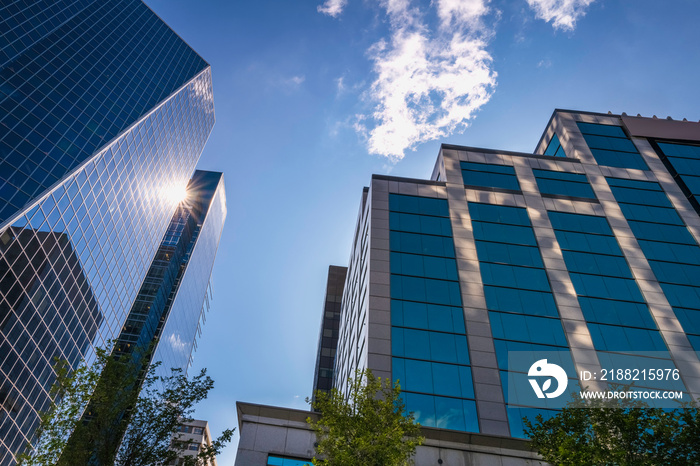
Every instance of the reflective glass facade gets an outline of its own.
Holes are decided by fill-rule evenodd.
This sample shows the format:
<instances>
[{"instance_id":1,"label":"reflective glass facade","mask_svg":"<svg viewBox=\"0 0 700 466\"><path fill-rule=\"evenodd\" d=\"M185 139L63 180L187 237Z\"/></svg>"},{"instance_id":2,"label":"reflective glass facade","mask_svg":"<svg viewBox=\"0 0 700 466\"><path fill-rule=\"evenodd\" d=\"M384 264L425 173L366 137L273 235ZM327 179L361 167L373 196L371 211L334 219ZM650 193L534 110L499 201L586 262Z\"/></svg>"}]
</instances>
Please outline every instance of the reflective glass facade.
<instances>
[{"instance_id":1,"label":"reflective glass facade","mask_svg":"<svg viewBox=\"0 0 700 466\"><path fill-rule=\"evenodd\" d=\"M207 288L226 213L223 174L197 170L188 184L186 200L181 201L172 219L125 323L118 340L120 351L132 352L134 348L148 348L153 341L158 341L153 360L163 362L161 368L167 376L171 368L188 369L194 347L209 304Z\"/></svg>"},{"instance_id":2,"label":"reflective glass facade","mask_svg":"<svg viewBox=\"0 0 700 466\"><path fill-rule=\"evenodd\" d=\"M454 247L449 220L447 200L389 194L391 269L391 328L392 378L400 383L407 410L412 411L421 425L476 432L478 425L464 320L460 314L461 300Z\"/></svg>"},{"instance_id":3,"label":"reflective glass facade","mask_svg":"<svg viewBox=\"0 0 700 466\"><path fill-rule=\"evenodd\" d=\"M684 179L700 178L700 166L693 165L700 140L700 124L557 110L533 155L443 144L430 181L375 175L365 191L351 256L361 287L349 271L342 302L336 373L352 374L353 369L368 367L377 374L399 381L408 407L423 425L490 435L523 437L522 416L551 416L562 406L548 400L536 405L519 396L511 398L512 374L518 375L528 391L529 365L513 367L512 353L550 352L567 372L570 391L601 382L578 379L582 371L599 372L623 360L637 368L679 369L680 378L662 382L639 381L634 389L674 390L696 399L700 396L700 240L700 219L693 205L694 193Z\"/></svg>"},{"instance_id":4,"label":"reflective glass facade","mask_svg":"<svg viewBox=\"0 0 700 466\"><path fill-rule=\"evenodd\" d=\"M658 141L656 145L660 156L665 163L669 171L686 195L698 214L700 214L700 145L694 145L664 142Z\"/></svg>"},{"instance_id":5,"label":"reflective glass facade","mask_svg":"<svg viewBox=\"0 0 700 466\"><path fill-rule=\"evenodd\" d=\"M498 365L508 407L507 411L512 435L519 436L522 431L522 418L535 410L516 401L508 403L507 396L508 351L549 351L566 352L568 345L533 229L526 208L475 203L469 203L475 242ZM570 357L556 362L573 367ZM549 415L549 411L539 410L545 416Z\"/></svg>"},{"instance_id":6,"label":"reflective glass facade","mask_svg":"<svg viewBox=\"0 0 700 466\"><path fill-rule=\"evenodd\" d=\"M93 348L118 337L178 203L170 193L188 182L214 122L210 67L140 1L20 1L0 6L0 217L0 400L0 465L14 464L13 456L31 440L40 412L50 406L48 392L55 377L50 365L55 356L75 363L92 360Z\"/></svg>"},{"instance_id":7,"label":"reflective glass facade","mask_svg":"<svg viewBox=\"0 0 700 466\"><path fill-rule=\"evenodd\" d=\"M85 160L207 67L206 63L145 5L139 0L88 1L84 0L54 2L23 0L0 6L0 154L2 179L0 183L0 222L4 221L29 204Z\"/></svg>"},{"instance_id":8,"label":"reflective glass facade","mask_svg":"<svg viewBox=\"0 0 700 466\"><path fill-rule=\"evenodd\" d=\"M186 264L176 285L177 289L167 320L164 325L154 357L155 361L162 361L161 369L169 372L169 368L181 368L186 371L191 363L192 352L196 349L196 342L201 333L201 326L205 323L209 302L208 290L210 278L226 215L226 202L223 177L221 173L196 171L190 184L194 196L187 199L184 203L189 215L187 220L194 227L187 252L181 264ZM167 235L162 245L171 244L175 240L174 236ZM175 223L181 223L181 216Z\"/></svg>"},{"instance_id":9,"label":"reflective glass facade","mask_svg":"<svg viewBox=\"0 0 700 466\"><path fill-rule=\"evenodd\" d=\"M606 125L582 122L578 122L577 125L588 147L599 165L646 170L648 167L640 155L636 147L629 139L622 128L620 126Z\"/></svg>"},{"instance_id":10,"label":"reflective glass facade","mask_svg":"<svg viewBox=\"0 0 700 466\"><path fill-rule=\"evenodd\" d=\"M674 208L666 194L658 183L607 178L611 189L632 229L646 258L669 302L695 350L700 352L700 261L700 246Z\"/></svg>"}]
</instances>

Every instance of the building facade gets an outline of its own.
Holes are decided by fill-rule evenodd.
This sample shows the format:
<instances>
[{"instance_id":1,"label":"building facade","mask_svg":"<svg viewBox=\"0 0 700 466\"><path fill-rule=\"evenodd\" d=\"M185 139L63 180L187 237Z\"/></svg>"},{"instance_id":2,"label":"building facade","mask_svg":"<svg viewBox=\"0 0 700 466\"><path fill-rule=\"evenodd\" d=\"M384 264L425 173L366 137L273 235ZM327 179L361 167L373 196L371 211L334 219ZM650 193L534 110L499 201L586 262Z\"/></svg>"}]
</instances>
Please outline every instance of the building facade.
<instances>
[{"instance_id":1,"label":"building facade","mask_svg":"<svg viewBox=\"0 0 700 466\"><path fill-rule=\"evenodd\" d=\"M212 446L212 440L207 421L199 420L192 420L182 424L177 433L173 435L173 441L181 444L185 444L186 448L180 449L180 459L172 463L173 466L184 464L184 458L197 456L203 449ZM202 466L217 466L217 462L214 457Z\"/></svg>"},{"instance_id":2,"label":"building facade","mask_svg":"<svg viewBox=\"0 0 700 466\"><path fill-rule=\"evenodd\" d=\"M555 384L569 389L609 390L603 375L612 369L661 370L676 376L634 381L634 390L697 400L700 395L700 261L700 222L696 183L700 175L700 123L562 110L556 110L533 154L443 145L429 181L375 175L363 193L342 302L333 386L345 392L347 379L359 369L369 368L378 376L399 380L406 405L422 426L463 440L443 444L426 434L426 444L417 450L416 464L433 464L450 452L450 465L472 464L480 454L483 464L537 464L525 441L500 449L498 442L523 438L523 416L552 415L562 406L547 396L536 396L538 357L564 368L565 376ZM548 382L537 387L553 394ZM250 416L241 424L260 422ZM268 453L284 456L285 451L273 450ZM298 461L310 458L296 453ZM435 456L435 447L446 448Z\"/></svg>"},{"instance_id":3,"label":"building facade","mask_svg":"<svg viewBox=\"0 0 700 466\"><path fill-rule=\"evenodd\" d=\"M120 352L131 353L136 347L143 350L158 342L153 349L153 360L162 362L158 370L166 377L172 368L179 369L186 373L199 335L209 307L209 280L226 216L225 191L223 173L196 170L186 189L186 197L179 204L152 262L116 343Z\"/></svg>"},{"instance_id":4,"label":"building facade","mask_svg":"<svg viewBox=\"0 0 700 466\"><path fill-rule=\"evenodd\" d=\"M187 186L215 120L210 66L139 0L24 0L0 5L0 401L0 465L14 465L14 456L31 441L39 421L38 414L50 407L49 391L55 378L51 362L57 357L75 364L93 361L94 349L118 338L180 200L171 194Z\"/></svg>"},{"instance_id":5,"label":"building facade","mask_svg":"<svg viewBox=\"0 0 700 466\"><path fill-rule=\"evenodd\" d=\"M335 356L337 347L340 317L342 294L347 272L347 267L329 266L325 297L319 337L317 357L315 369L312 399L316 396L317 391L330 392L333 386L333 376Z\"/></svg>"}]
</instances>

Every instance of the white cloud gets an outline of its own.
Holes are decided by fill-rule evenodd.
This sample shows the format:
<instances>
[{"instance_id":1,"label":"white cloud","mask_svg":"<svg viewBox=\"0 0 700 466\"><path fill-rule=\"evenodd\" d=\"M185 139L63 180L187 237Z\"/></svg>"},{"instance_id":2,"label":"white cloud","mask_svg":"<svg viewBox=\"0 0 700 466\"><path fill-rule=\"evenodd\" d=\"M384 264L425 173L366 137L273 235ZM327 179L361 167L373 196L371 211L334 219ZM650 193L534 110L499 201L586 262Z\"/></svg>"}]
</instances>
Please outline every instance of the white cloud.
<instances>
[{"instance_id":1,"label":"white cloud","mask_svg":"<svg viewBox=\"0 0 700 466\"><path fill-rule=\"evenodd\" d=\"M547 22L552 22L552 26L556 29L572 31L575 27L576 20L585 15L585 9L595 0L527 0L528 4L535 12L537 18L542 19Z\"/></svg>"},{"instance_id":2,"label":"white cloud","mask_svg":"<svg viewBox=\"0 0 700 466\"><path fill-rule=\"evenodd\" d=\"M551 59L547 58L539 61L537 65L538 68L550 68L552 65Z\"/></svg>"},{"instance_id":3,"label":"white cloud","mask_svg":"<svg viewBox=\"0 0 700 466\"><path fill-rule=\"evenodd\" d=\"M496 74L492 69L492 56L485 50L491 33L482 23L484 16L490 11L485 0L436 0L431 3L440 18L439 25L431 29L425 20L426 12L408 0L384 0L381 4L389 17L391 34L388 40L381 40L368 50L376 78L365 95L374 106L373 114L358 119L355 127L366 137L370 152L386 156L395 161L402 159L406 149L412 149L421 143L440 138L464 129L476 111L490 99L496 84Z\"/></svg>"},{"instance_id":4,"label":"white cloud","mask_svg":"<svg viewBox=\"0 0 700 466\"><path fill-rule=\"evenodd\" d=\"M317 11L324 14L334 17L338 17L342 12L343 9L347 2L347 0L326 0L322 5L317 6Z\"/></svg>"},{"instance_id":5,"label":"white cloud","mask_svg":"<svg viewBox=\"0 0 700 466\"><path fill-rule=\"evenodd\" d=\"M279 77L273 84L280 87L285 91L290 92L298 90L305 81L305 75L296 75L289 77Z\"/></svg>"},{"instance_id":6,"label":"white cloud","mask_svg":"<svg viewBox=\"0 0 700 466\"><path fill-rule=\"evenodd\" d=\"M288 83L297 86L301 85L305 80L305 75L300 75L302 76L293 76L287 80Z\"/></svg>"},{"instance_id":7,"label":"white cloud","mask_svg":"<svg viewBox=\"0 0 700 466\"><path fill-rule=\"evenodd\" d=\"M179 334L170 334L168 338L168 340L171 346L176 352L180 352L184 353L186 349L186 344L181 338Z\"/></svg>"}]
</instances>

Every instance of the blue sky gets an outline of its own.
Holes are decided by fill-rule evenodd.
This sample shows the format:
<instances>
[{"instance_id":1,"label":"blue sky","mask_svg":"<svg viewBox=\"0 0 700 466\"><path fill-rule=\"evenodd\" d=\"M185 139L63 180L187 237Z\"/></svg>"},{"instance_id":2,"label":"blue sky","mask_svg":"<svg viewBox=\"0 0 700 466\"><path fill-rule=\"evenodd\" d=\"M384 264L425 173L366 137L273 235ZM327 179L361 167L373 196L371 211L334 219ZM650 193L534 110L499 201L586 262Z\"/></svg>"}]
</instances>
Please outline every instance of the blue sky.
<instances>
[{"instance_id":1,"label":"blue sky","mask_svg":"<svg viewBox=\"0 0 700 466\"><path fill-rule=\"evenodd\" d=\"M147 4L212 65L217 122L198 167L225 172L229 213L212 277L214 300L194 360L194 371L206 366L217 385L196 416L208 420L214 433L237 424L235 402L242 401L306 409L304 398L310 395L328 264L346 266L362 190L373 173L416 178L429 178L441 142L531 153L555 108L700 119L700 50L697 31L700 2L689 0L435 0L431 1L307 0L146 0ZM233 464L238 435L219 461L223 465Z\"/></svg>"}]
</instances>

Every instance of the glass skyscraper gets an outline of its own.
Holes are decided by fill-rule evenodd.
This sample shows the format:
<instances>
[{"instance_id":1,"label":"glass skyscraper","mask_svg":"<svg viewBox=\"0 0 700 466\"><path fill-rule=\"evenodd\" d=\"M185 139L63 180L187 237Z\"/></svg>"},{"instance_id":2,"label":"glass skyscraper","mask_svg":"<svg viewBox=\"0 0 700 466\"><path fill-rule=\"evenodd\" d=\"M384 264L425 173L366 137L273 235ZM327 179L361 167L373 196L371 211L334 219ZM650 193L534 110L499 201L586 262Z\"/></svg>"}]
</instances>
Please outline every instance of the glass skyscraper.
<instances>
[{"instance_id":1,"label":"glass skyscraper","mask_svg":"<svg viewBox=\"0 0 700 466\"><path fill-rule=\"evenodd\" d=\"M14 455L31 440L38 422L38 413L50 407L49 390L53 382L52 360L57 357L73 363L93 360L93 348L120 337L131 308L135 308L146 277L178 205L174 194L187 186L215 120L210 66L139 0L20 0L0 5L0 465L14 464ZM161 333L180 353L172 353L166 363L185 368L188 362L225 211L224 192L218 176L204 212L218 212L209 219L188 220L180 210L182 219L199 239L191 248L169 312L179 320L165 322ZM186 310L175 312L179 302L188 301Z\"/></svg>"},{"instance_id":2,"label":"glass skyscraper","mask_svg":"<svg viewBox=\"0 0 700 466\"><path fill-rule=\"evenodd\" d=\"M424 428L425 442L416 451L416 464L499 464L528 465L538 460L524 439L522 417L554 414L563 405L534 391L535 380L543 380L539 390L552 394L555 386L567 384L566 394L585 386L592 390L610 390L610 371L615 369L615 382L632 383L634 391L658 390L661 396L682 395L685 401L700 398L700 204L700 123L556 109L534 153L520 153L443 144L429 181L374 175L368 188L364 188L342 298L332 384L343 393L356 370L370 368L376 376L399 380L406 406ZM239 403L240 441L236 465L279 464L269 461L281 457L303 463L313 456L314 439L297 411ZM556 364L566 372L560 381L536 379L536 354L550 354L548 365ZM655 380L639 375L652 369L674 375ZM637 370L637 380L625 379L625 369ZM292 436L304 440L295 445L279 441ZM522 365L522 356L534 357Z\"/></svg>"}]
</instances>

